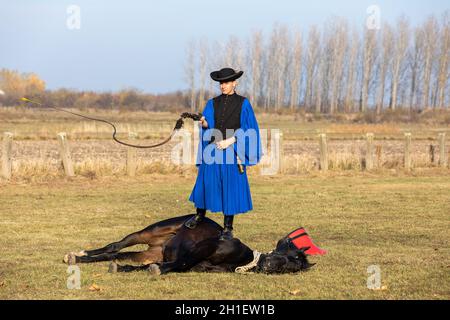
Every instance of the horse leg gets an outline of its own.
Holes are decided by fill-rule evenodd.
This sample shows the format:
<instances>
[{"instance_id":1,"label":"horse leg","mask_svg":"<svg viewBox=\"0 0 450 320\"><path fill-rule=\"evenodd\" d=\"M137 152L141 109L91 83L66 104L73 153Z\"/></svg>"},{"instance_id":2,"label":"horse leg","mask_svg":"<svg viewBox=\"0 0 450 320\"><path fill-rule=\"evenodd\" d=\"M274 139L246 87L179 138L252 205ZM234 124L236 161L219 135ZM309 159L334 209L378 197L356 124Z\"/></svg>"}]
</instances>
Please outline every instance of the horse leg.
<instances>
[{"instance_id":1,"label":"horse leg","mask_svg":"<svg viewBox=\"0 0 450 320\"><path fill-rule=\"evenodd\" d=\"M161 247L150 247L147 251L141 252L139 256L138 255L134 256L133 262L140 262L144 264L140 266L126 265L119 265L114 261L110 264L108 272L110 273L121 272L128 272L148 270L152 271L157 268L155 263L161 263L163 259L163 253Z\"/></svg>"},{"instance_id":2,"label":"horse leg","mask_svg":"<svg viewBox=\"0 0 450 320\"><path fill-rule=\"evenodd\" d=\"M117 252L113 253L104 253L94 256L75 256L75 263L90 263L107 261L118 260L133 260L131 261L139 260L140 255L141 257L141 252Z\"/></svg>"},{"instance_id":3,"label":"horse leg","mask_svg":"<svg viewBox=\"0 0 450 320\"><path fill-rule=\"evenodd\" d=\"M118 263L112 262L111 263L108 270L109 273L124 272L144 271L148 270L149 269L149 265L136 266L130 265L120 265L116 264Z\"/></svg>"},{"instance_id":4,"label":"horse leg","mask_svg":"<svg viewBox=\"0 0 450 320\"><path fill-rule=\"evenodd\" d=\"M213 265L211 262L207 261L202 261L202 262L196 265L192 268L191 267L191 271L195 272L199 272L218 273L228 272L230 268L229 268L225 265Z\"/></svg>"},{"instance_id":5,"label":"horse leg","mask_svg":"<svg viewBox=\"0 0 450 320\"><path fill-rule=\"evenodd\" d=\"M136 232L129 235L125 237L121 240L117 242L114 242L103 247L102 248L84 251L85 255L90 257L102 254L109 253L114 253L119 251L125 248L138 244L143 244L147 243L148 239L146 236L146 232L140 231L141 232Z\"/></svg>"},{"instance_id":6,"label":"horse leg","mask_svg":"<svg viewBox=\"0 0 450 320\"><path fill-rule=\"evenodd\" d=\"M168 226L170 227L148 229L148 228L142 230L128 235L120 241L109 244L104 247L97 249L84 251L84 250L77 253L72 252L64 256L63 262L69 264L73 264L80 260L81 257L92 257L104 254L111 254L119 252L121 249L139 244L147 244L151 248L156 248L150 250L155 250L154 255L158 252L167 240L167 239L175 234L178 226Z\"/></svg>"},{"instance_id":7,"label":"horse leg","mask_svg":"<svg viewBox=\"0 0 450 320\"><path fill-rule=\"evenodd\" d=\"M71 252L65 255L62 262L69 264L69 265L80 262L87 262L106 261L104 255L116 253L122 249L133 245L145 243L141 241L143 241L143 237L142 232L137 232L129 235L124 238L120 241L109 244L104 247L98 249L90 250L83 250L77 253ZM93 257L96 256L100 256L100 260L90 259L86 259L89 257Z\"/></svg>"},{"instance_id":8,"label":"horse leg","mask_svg":"<svg viewBox=\"0 0 450 320\"><path fill-rule=\"evenodd\" d=\"M159 264L151 264L148 266L150 273L156 275L165 274L171 272L181 272L189 270L191 268L201 261L199 261L190 257L184 257L184 259L171 262L166 262Z\"/></svg>"},{"instance_id":9,"label":"horse leg","mask_svg":"<svg viewBox=\"0 0 450 320\"><path fill-rule=\"evenodd\" d=\"M75 263L88 263L105 261L120 260L130 260L137 263L148 264L160 262L162 261L162 247L150 247L148 250L140 252L123 252L105 253L94 256L75 256Z\"/></svg>"},{"instance_id":10,"label":"horse leg","mask_svg":"<svg viewBox=\"0 0 450 320\"><path fill-rule=\"evenodd\" d=\"M178 230L179 226L175 224L176 225L172 225L161 227L154 227L150 228L148 227L140 231L132 233L128 235L118 242L114 242L103 247L98 249L82 251L74 255L79 256L93 256L105 253L112 253L120 251L124 248L132 246L138 244L147 244L151 247L155 247L162 246L166 242L168 238L172 237Z\"/></svg>"}]
</instances>

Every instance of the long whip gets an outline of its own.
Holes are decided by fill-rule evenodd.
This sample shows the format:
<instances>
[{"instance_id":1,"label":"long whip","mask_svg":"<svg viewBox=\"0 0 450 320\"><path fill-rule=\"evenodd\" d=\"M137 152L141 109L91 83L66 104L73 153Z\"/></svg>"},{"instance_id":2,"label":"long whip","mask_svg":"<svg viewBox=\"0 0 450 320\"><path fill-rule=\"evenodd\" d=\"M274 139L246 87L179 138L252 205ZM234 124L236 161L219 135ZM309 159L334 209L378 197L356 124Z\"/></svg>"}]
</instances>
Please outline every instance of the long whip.
<instances>
[{"instance_id":1,"label":"long whip","mask_svg":"<svg viewBox=\"0 0 450 320\"><path fill-rule=\"evenodd\" d=\"M152 145L136 145L127 143L119 140L116 137L117 130L114 124L106 120L90 117L80 114L59 108L41 103L41 102L36 101L23 97L19 100L45 107L51 108L60 111L64 112L84 118L95 121L103 122L108 124L113 127L114 132L113 133L113 138L116 142L126 146L137 148L152 148L160 146L170 141L174 134L176 130L178 130L182 128L184 124L184 119L187 118L193 119L195 121L199 121L203 115L201 113L197 114L188 113L186 112L181 114L180 118L177 120L176 124L169 137L163 141L159 143Z\"/></svg>"}]
</instances>

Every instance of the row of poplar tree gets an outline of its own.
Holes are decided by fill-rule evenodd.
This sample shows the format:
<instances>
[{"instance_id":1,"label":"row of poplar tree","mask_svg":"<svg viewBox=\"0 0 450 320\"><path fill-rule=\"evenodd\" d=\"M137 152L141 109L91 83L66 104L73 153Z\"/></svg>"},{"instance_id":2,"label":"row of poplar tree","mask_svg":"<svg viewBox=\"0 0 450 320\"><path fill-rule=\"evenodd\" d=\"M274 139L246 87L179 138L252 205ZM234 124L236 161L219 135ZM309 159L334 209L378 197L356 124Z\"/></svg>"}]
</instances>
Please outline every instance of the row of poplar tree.
<instances>
[{"instance_id":1,"label":"row of poplar tree","mask_svg":"<svg viewBox=\"0 0 450 320\"><path fill-rule=\"evenodd\" d=\"M449 11L439 17L431 16L415 27L404 15L392 24L384 22L377 28L351 26L344 18L332 18L321 28L314 26L303 32L276 23L268 35L256 30L246 39L232 36L224 43L210 41L206 38L190 40L186 48L185 76L189 87L189 103L192 110L202 109L205 101L217 85L209 77L209 72L225 66L244 71L244 76L238 80L238 93L249 97L253 105L266 109L303 108L309 112L325 113L346 112L363 112L372 107L378 113L385 109L408 108L419 110L431 108L448 108L450 103L449 86L450 28Z\"/></svg>"}]
</instances>

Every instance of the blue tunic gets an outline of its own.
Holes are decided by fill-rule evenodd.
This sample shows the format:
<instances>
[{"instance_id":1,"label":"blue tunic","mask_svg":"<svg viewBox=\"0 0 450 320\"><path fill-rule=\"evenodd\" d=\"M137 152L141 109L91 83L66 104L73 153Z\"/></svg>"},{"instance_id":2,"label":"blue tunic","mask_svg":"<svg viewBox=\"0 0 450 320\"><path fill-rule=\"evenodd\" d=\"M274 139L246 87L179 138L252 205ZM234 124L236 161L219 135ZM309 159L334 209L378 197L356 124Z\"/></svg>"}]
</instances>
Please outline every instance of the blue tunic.
<instances>
[{"instance_id":1,"label":"blue tunic","mask_svg":"<svg viewBox=\"0 0 450 320\"><path fill-rule=\"evenodd\" d=\"M189 200L193 202L196 208L201 208L216 212L222 212L226 215L233 215L247 212L253 209L252 200L247 175L247 166L257 165L263 154L258 124L252 106L246 97L242 104L240 119L241 128L234 133L237 141L226 149L218 149L214 143L209 144L215 128L213 98L208 101L202 113L208 124L208 128L200 127L200 138L196 165L198 169L198 175ZM239 158L244 168L244 173L240 175L237 165L236 154Z\"/></svg>"}]
</instances>

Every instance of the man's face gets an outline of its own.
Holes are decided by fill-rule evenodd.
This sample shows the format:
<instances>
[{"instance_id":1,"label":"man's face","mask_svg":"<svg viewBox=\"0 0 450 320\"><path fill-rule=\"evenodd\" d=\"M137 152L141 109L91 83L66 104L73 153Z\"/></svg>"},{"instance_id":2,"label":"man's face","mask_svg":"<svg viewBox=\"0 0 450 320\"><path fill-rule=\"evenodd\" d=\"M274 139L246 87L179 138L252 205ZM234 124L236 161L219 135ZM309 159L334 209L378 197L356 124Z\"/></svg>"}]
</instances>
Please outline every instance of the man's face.
<instances>
[{"instance_id":1,"label":"man's face","mask_svg":"<svg viewBox=\"0 0 450 320\"><path fill-rule=\"evenodd\" d=\"M236 85L236 80L233 81L223 82L220 83L220 87L223 94L232 94Z\"/></svg>"}]
</instances>

